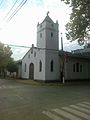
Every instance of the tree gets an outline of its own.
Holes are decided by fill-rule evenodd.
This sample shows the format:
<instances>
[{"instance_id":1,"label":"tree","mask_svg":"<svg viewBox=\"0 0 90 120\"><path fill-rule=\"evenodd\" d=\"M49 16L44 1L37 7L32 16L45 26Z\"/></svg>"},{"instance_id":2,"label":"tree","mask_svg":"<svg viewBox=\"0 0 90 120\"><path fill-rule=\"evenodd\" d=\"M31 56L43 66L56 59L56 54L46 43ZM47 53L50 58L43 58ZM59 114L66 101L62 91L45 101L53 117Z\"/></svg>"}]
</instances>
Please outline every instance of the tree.
<instances>
[{"instance_id":1,"label":"tree","mask_svg":"<svg viewBox=\"0 0 90 120\"><path fill-rule=\"evenodd\" d=\"M3 74L5 73L5 69L7 65L12 59L11 57L12 53L11 48L9 46L5 46L4 44L0 42L0 73L4 73Z\"/></svg>"},{"instance_id":2,"label":"tree","mask_svg":"<svg viewBox=\"0 0 90 120\"><path fill-rule=\"evenodd\" d=\"M70 21L66 24L66 28L67 32L66 35L67 39L72 41L74 40L78 40L79 43L81 43L90 36L90 0L60 0L62 1L66 2L65 3L70 5L71 8L72 6L72 13L70 15Z\"/></svg>"},{"instance_id":3,"label":"tree","mask_svg":"<svg viewBox=\"0 0 90 120\"><path fill-rule=\"evenodd\" d=\"M18 69L17 65L15 61L10 61L7 65L7 67L6 67L9 72L12 73L13 72L17 72L18 70Z\"/></svg>"}]
</instances>

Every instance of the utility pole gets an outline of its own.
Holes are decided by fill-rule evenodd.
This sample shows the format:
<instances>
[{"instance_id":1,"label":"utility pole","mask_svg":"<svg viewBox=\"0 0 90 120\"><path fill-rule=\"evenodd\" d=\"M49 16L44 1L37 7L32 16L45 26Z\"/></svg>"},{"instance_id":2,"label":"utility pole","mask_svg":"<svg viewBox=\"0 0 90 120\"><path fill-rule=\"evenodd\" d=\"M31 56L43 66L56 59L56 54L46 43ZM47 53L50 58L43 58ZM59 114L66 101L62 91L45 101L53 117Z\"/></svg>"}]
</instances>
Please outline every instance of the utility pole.
<instances>
[{"instance_id":1,"label":"utility pole","mask_svg":"<svg viewBox=\"0 0 90 120\"><path fill-rule=\"evenodd\" d=\"M63 53L63 43L62 32L61 34L61 49Z\"/></svg>"},{"instance_id":2,"label":"utility pole","mask_svg":"<svg viewBox=\"0 0 90 120\"><path fill-rule=\"evenodd\" d=\"M65 83L64 74L65 70L64 69L65 64L64 66L65 62L64 64L64 54L63 47L63 43L62 32L61 35L61 44L62 56L63 56L62 59L62 79L63 85Z\"/></svg>"}]
</instances>

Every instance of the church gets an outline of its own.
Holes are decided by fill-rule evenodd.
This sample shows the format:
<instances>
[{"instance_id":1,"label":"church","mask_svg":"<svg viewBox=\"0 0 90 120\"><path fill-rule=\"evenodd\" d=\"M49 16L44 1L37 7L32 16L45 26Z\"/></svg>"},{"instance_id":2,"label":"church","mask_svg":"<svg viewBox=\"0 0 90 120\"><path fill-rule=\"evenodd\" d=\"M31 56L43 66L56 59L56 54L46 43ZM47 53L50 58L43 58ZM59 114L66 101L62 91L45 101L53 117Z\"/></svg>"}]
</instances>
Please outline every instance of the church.
<instances>
[{"instance_id":1,"label":"church","mask_svg":"<svg viewBox=\"0 0 90 120\"><path fill-rule=\"evenodd\" d=\"M34 47L33 43L32 46L30 49L18 63L18 77L23 79L27 79L45 81L61 81L62 83L63 77L65 81L66 80L84 79L90 79L90 57L86 57L83 55L76 54L67 52L61 50L60 52L59 47L59 26L58 21L54 22L49 16L49 14L48 12L45 18L42 22L37 24L37 47Z\"/></svg>"}]
</instances>

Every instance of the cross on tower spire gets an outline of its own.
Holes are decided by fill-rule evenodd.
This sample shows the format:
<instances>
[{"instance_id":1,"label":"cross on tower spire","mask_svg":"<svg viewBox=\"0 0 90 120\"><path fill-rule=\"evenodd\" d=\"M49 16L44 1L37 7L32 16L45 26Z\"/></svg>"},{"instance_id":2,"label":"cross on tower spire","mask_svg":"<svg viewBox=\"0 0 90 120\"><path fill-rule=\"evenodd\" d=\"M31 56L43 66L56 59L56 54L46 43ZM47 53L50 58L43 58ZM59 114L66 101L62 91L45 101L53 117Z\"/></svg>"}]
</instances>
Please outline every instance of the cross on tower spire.
<instances>
[{"instance_id":1,"label":"cross on tower spire","mask_svg":"<svg viewBox=\"0 0 90 120\"><path fill-rule=\"evenodd\" d=\"M47 17L50 12L48 10L47 15Z\"/></svg>"}]
</instances>

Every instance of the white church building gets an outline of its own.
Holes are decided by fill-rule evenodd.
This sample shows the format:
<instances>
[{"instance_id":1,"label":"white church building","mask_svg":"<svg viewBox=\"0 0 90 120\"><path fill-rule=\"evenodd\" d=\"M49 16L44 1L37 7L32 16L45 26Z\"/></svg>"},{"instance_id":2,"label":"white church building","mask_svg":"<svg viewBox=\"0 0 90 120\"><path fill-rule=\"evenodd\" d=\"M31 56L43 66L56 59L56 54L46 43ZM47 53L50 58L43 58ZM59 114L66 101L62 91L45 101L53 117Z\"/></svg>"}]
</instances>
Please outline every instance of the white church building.
<instances>
[{"instance_id":1,"label":"white church building","mask_svg":"<svg viewBox=\"0 0 90 120\"><path fill-rule=\"evenodd\" d=\"M47 15L43 21L41 22L43 23L38 23L37 28L37 47L33 47L35 46L33 44L32 46L28 52L25 55L22 59L22 60L18 62L18 77L25 79L37 80L44 81L54 81L58 80L62 81L62 80L63 75L65 80L78 79L90 79L90 73L89 75L90 69L90 58L78 55L74 55L70 53L67 53L68 55L69 56L64 59L64 56L66 52L63 52L63 55L59 50L59 26L58 21L54 22L49 16L47 12ZM67 59L69 60L66 60Z\"/></svg>"}]
</instances>

